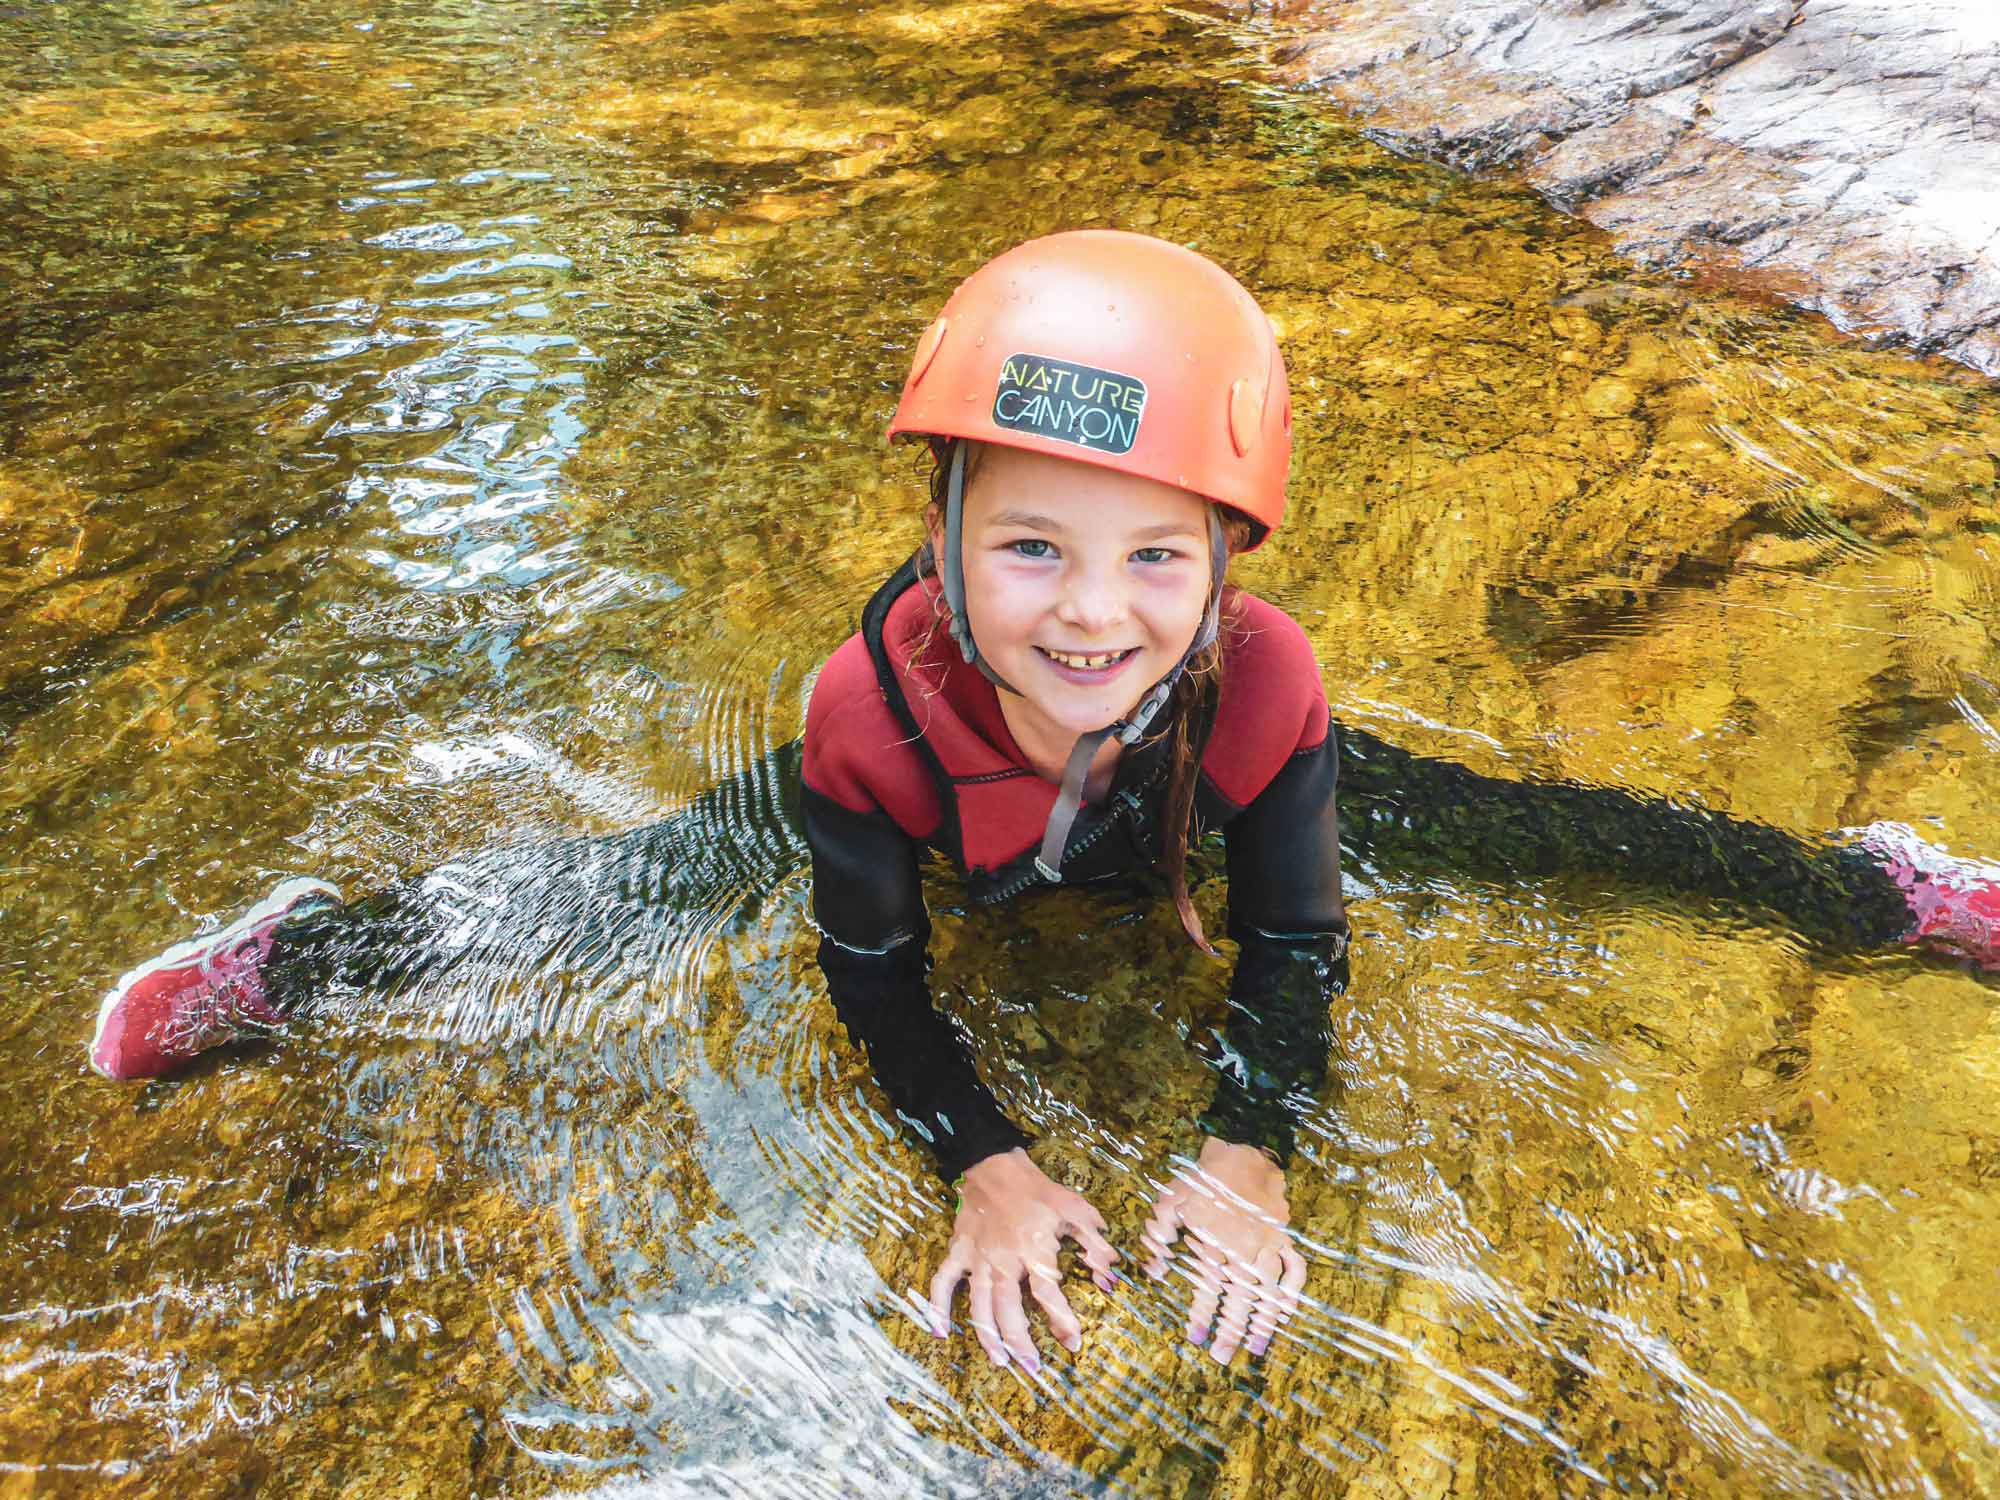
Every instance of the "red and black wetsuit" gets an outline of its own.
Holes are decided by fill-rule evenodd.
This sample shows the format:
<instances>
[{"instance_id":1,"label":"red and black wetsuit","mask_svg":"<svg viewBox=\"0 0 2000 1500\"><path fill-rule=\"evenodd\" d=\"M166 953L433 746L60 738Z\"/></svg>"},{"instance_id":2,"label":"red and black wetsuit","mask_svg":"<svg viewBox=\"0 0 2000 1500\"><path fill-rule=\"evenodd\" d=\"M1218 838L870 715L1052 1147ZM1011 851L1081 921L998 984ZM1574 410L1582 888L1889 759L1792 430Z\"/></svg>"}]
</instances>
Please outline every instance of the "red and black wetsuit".
<instances>
[{"instance_id":1,"label":"red and black wetsuit","mask_svg":"<svg viewBox=\"0 0 2000 1500\"><path fill-rule=\"evenodd\" d=\"M926 1138L947 1180L986 1156L1026 1143L978 1077L955 1032L933 1006L927 982L928 924L918 868L924 846L948 855L977 903L993 904L1047 883L1032 864L1058 788L1034 773L1005 725L995 686L961 659L937 621L935 581L918 576L913 560L889 580L865 608L861 630L829 658L814 689L805 735L802 816L813 865L815 914L824 935L818 954L835 1008L897 1110ZM1317 1090L1328 1063L1328 1001L1343 984L1347 922L1341 900L1335 802L1338 757L1316 659L1303 631L1276 607L1236 592L1223 616L1221 687L1202 750L1194 805L1197 831L1221 830L1227 849L1230 936L1239 946L1226 1038L1242 1068L1224 1071L1204 1126L1214 1134L1290 1155L1292 1092ZM1085 807L1070 832L1062 866L1064 884L1101 880L1151 868L1159 854L1170 736L1160 732L1124 752L1104 800Z\"/></svg>"},{"instance_id":2,"label":"red and black wetsuit","mask_svg":"<svg viewBox=\"0 0 2000 1500\"><path fill-rule=\"evenodd\" d=\"M813 696L801 769L797 743L776 748L663 821L615 834L496 849L281 924L271 947L266 997L289 1015L343 989L449 991L454 972L484 986L488 963L511 975L558 941L583 994L637 982L672 965L811 857L822 963L833 1003L895 1104L931 1141L946 1176L1025 1139L1005 1118L928 994L919 849L934 846L958 864L976 901L1000 901L1041 881L1030 865L1056 788L1029 771L1005 727L993 686L960 661L942 629L932 637L930 599L907 566L870 601L861 632L826 663ZM1277 609L1241 594L1223 642L1226 668L1194 802L1198 823L1227 840L1230 934L1240 946L1224 1039L1231 1055L1204 1126L1217 1136L1288 1151L1293 1104L1318 1093L1328 1061L1328 1002L1344 985L1346 921L1339 888L1340 846L1361 875L1429 868L1505 882L1551 875L1655 897L1683 914L1704 904L1776 920L1826 952L1873 950L1907 935L1912 919L1904 894L1869 851L1614 788L1498 779L1408 751L1348 725L1330 733L1318 666L1301 630ZM1104 802L1083 809L1066 845L1065 883L1148 869L1156 856L1167 747L1157 740L1127 750Z\"/></svg>"}]
</instances>

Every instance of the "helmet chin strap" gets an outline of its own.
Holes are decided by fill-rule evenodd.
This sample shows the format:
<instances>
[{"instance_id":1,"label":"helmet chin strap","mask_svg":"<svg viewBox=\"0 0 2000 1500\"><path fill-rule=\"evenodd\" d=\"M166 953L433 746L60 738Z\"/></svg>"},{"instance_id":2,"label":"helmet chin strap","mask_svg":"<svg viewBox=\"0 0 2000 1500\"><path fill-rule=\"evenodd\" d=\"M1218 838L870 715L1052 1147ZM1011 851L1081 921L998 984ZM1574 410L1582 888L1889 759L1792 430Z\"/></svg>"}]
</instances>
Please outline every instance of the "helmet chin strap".
<instances>
[{"instance_id":1,"label":"helmet chin strap","mask_svg":"<svg viewBox=\"0 0 2000 1500\"><path fill-rule=\"evenodd\" d=\"M1220 601L1228 560L1227 544L1215 506L1207 508L1212 581L1202 623L1177 664L1144 694L1130 714L1106 727L1082 734L1071 749L1035 862L1038 872L1050 882L1059 882L1061 862L1069 833L1080 811L1091 766L1103 745L1114 737L1127 747L1137 741L1162 709L1191 660L1214 642L1219 632ZM938 559L943 595L951 616L950 631L967 663L973 665L1000 690L1023 696L991 668L977 648L967 610L962 557L962 541L965 441L953 439L947 477L943 557Z\"/></svg>"},{"instance_id":2,"label":"helmet chin strap","mask_svg":"<svg viewBox=\"0 0 2000 1500\"><path fill-rule=\"evenodd\" d=\"M966 663L973 665L997 688L1018 697L1023 695L992 669L976 646L967 607L962 556L964 473L967 444L961 439L951 441L944 522L944 556L938 560L944 599L950 613L950 631Z\"/></svg>"}]
</instances>

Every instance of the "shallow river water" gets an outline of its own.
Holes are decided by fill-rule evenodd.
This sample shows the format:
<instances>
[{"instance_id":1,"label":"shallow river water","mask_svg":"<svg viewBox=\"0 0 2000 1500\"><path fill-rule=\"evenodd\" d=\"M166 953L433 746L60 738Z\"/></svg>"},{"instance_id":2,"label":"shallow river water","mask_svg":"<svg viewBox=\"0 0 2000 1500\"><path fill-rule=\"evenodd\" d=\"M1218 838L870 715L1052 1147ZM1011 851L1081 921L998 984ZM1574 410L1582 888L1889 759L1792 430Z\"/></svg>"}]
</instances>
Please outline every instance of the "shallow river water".
<instances>
[{"instance_id":1,"label":"shallow river water","mask_svg":"<svg viewBox=\"0 0 2000 1500\"><path fill-rule=\"evenodd\" d=\"M1275 316L1293 369L1299 440L1289 525L1239 576L1305 623L1341 719L1486 771L1664 793L1810 834L1893 816L1958 849L2000 852L2000 412L1984 380L1835 341L1811 321L1631 269L1522 193L1398 160L1260 75L1261 40L1221 17L1132 3L118 3L8 6L0 43L0 735L0 1495L961 1495L966 1496L1985 1495L2000 1489L2000 985L1902 954L1836 962L1729 910L1655 900L1611 877L1516 879L1349 862L1354 971L1330 1087L1303 1121L1290 1190L1311 1303L1265 1361L1222 1370L1177 1338L1179 1286L1071 1284L1086 1341L1031 1378L920 1332L905 1309L943 1252L944 1198L834 1022L813 962L801 854L777 809L813 672L916 537L921 465L879 442L914 337L959 276L1029 233L1106 223L1188 240L1241 274ZM1126 1249L1208 1094L1225 972L1181 942L1171 909L1061 892L996 918L937 904L937 987L1047 1168L1100 1203ZM361 894L427 870L465 896L462 941L325 1000L314 1021L143 1088L105 1084L82 1061L98 996L120 970L301 872ZM683 859L608 939L554 840L640 828L674 814Z\"/></svg>"}]
</instances>

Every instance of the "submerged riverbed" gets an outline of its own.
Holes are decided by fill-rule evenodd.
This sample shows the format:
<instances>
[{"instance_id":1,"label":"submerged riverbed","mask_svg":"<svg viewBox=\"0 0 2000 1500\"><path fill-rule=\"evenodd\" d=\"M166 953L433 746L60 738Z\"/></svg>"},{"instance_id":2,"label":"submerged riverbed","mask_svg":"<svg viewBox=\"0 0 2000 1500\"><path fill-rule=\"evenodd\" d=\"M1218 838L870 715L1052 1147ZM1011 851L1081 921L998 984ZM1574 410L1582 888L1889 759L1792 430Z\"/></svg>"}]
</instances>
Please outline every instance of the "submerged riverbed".
<instances>
[{"instance_id":1,"label":"submerged riverbed","mask_svg":"<svg viewBox=\"0 0 2000 1500\"><path fill-rule=\"evenodd\" d=\"M1299 442L1287 531L1238 575L1306 625L1341 719L1493 773L1618 784L1814 833L1893 816L1958 849L2000 853L2000 411L1981 377L1842 344L1815 322L1643 273L1523 193L1394 158L1309 100L1265 86L1227 20L1136 4L176 4L28 7L0 46L0 928L0 1119L15 1148L0 1193L0 1495L426 1494L1371 1496L2000 1494L2000 985L1901 955L1837 964L1723 910L1663 908L1608 880L1477 881L1446 868L1348 870L1354 965L1332 1085L1304 1123L1290 1190L1314 1302L1264 1363L1223 1371L1178 1340L1170 1289L1073 1285L1086 1343L1033 1381L921 1333L901 1308L944 1249L944 1199L831 1018L768 766L800 727L813 672L917 538L922 466L879 442L916 333L961 275L1030 233L1104 223L1187 240L1236 271L1274 314L1291 364ZM113 1087L83 1067L96 1000L120 970L299 872L363 893L439 865L471 887L553 839L639 827L690 805L713 872L647 931L606 949L558 899L478 909L479 957L385 977L274 1044L239 1046L170 1084ZM1225 972L1186 947L1171 911L1061 892L1001 918L937 907L937 985L1047 1169L1100 1203L1129 1254L1154 1180L1195 1144Z\"/></svg>"}]
</instances>

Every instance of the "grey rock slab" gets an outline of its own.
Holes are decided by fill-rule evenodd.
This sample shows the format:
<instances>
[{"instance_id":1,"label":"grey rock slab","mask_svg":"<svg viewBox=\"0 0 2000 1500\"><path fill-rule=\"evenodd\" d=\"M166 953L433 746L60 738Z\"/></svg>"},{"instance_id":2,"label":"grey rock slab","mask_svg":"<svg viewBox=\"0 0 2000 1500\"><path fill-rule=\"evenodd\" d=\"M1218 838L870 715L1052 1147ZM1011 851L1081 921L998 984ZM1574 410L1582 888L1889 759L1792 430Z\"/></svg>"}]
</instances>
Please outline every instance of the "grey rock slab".
<instances>
[{"instance_id":1,"label":"grey rock slab","mask_svg":"<svg viewBox=\"0 0 2000 1500\"><path fill-rule=\"evenodd\" d=\"M1879 0L1291 0L1268 14L1283 39L1276 56L1286 78L1326 92L1357 115L1372 134L1397 148L1471 170L1514 168L1555 203L1606 228L1624 251L1650 263L1692 265L1737 274L1821 313L1845 331L1948 355L1989 374L2000 373L2000 64L2000 5L1993 0L1930 0L1919 6Z\"/></svg>"}]
</instances>

